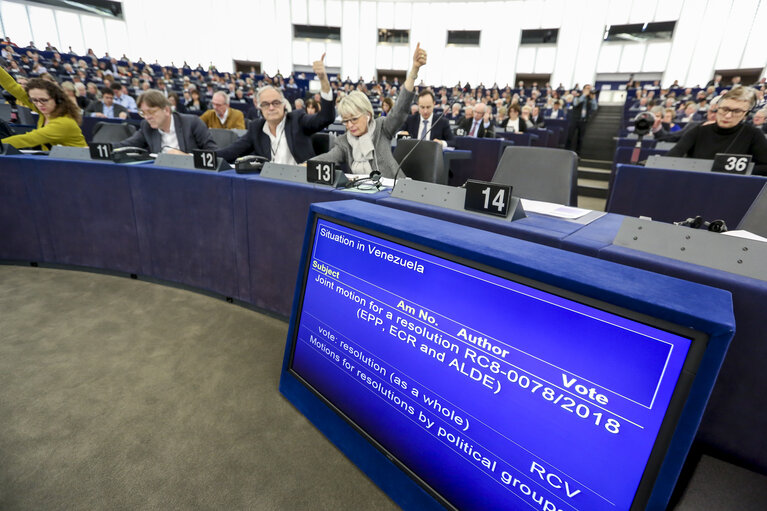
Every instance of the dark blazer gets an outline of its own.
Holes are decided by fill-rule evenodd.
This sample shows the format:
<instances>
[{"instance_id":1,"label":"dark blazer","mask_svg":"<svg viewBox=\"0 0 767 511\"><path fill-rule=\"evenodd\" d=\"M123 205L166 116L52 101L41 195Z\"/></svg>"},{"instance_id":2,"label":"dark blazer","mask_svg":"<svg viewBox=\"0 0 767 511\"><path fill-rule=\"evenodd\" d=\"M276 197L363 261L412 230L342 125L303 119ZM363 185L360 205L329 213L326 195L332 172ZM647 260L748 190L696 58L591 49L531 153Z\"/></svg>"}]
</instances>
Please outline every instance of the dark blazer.
<instances>
[{"instance_id":1,"label":"dark blazer","mask_svg":"<svg viewBox=\"0 0 767 511\"><path fill-rule=\"evenodd\" d=\"M524 119L522 119L520 115L519 120L519 124L518 122L519 129L515 131L518 133L522 133L528 130L527 125L527 124ZM507 118L504 121L504 122L503 126L507 132L509 131L510 127L509 123L511 119Z\"/></svg>"},{"instance_id":2,"label":"dark blazer","mask_svg":"<svg viewBox=\"0 0 767 511\"><path fill-rule=\"evenodd\" d=\"M436 139L443 140L450 146L454 146L454 136L447 120L442 116L436 123L432 121L432 128L427 136L427 140L432 140ZM412 138L417 139L423 120L420 114L414 114L407 117L402 129L408 131ZM436 119L437 115L433 115L433 119Z\"/></svg>"},{"instance_id":3,"label":"dark blazer","mask_svg":"<svg viewBox=\"0 0 767 511\"><path fill-rule=\"evenodd\" d=\"M295 110L287 113L285 123L285 134L289 149L297 163L302 163L316 155L311 142L311 135L322 130L331 124L335 118L335 106L333 101L323 99L321 101L321 111L316 114L306 114L305 110ZM263 131L266 121L263 117L251 122L246 133L229 146L218 151L217 155L223 158L230 163L240 157L253 154L261 156L271 160L271 140Z\"/></svg>"},{"instance_id":4,"label":"dark blazer","mask_svg":"<svg viewBox=\"0 0 767 511\"><path fill-rule=\"evenodd\" d=\"M179 150L187 153L197 149L215 150L219 148L213 140L207 127L196 115L173 113L174 124L179 144ZM138 147L147 149L152 153L162 153L162 137L159 130L151 128L147 121L143 120L138 131L128 138L112 146L117 147Z\"/></svg>"},{"instance_id":5,"label":"dark blazer","mask_svg":"<svg viewBox=\"0 0 767 511\"><path fill-rule=\"evenodd\" d=\"M103 113L103 101L92 101L84 111L84 116L89 116L94 113ZM123 112L128 114L128 110L124 107L116 103L113 103L113 108L114 118L118 118L119 114Z\"/></svg>"},{"instance_id":6,"label":"dark blazer","mask_svg":"<svg viewBox=\"0 0 767 511\"><path fill-rule=\"evenodd\" d=\"M486 130L484 124L484 119L479 124L476 135L477 138L495 138L494 127L492 121ZM465 136L469 136L472 126L474 120L473 117L462 120L458 127L464 130Z\"/></svg>"}]
</instances>

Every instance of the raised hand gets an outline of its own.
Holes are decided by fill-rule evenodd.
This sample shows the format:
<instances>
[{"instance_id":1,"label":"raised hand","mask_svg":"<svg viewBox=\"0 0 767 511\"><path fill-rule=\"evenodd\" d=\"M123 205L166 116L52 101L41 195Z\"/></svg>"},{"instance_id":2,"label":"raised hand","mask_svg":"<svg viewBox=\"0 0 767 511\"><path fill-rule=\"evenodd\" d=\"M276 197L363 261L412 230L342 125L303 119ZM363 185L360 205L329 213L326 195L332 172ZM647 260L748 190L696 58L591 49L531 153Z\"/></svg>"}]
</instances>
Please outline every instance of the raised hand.
<instances>
[{"instance_id":1,"label":"raised hand","mask_svg":"<svg viewBox=\"0 0 767 511\"><path fill-rule=\"evenodd\" d=\"M416 70L421 69L419 68L427 63L427 54L425 50L420 48L420 42L418 42L413 57L413 65Z\"/></svg>"},{"instance_id":2,"label":"raised hand","mask_svg":"<svg viewBox=\"0 0 767 511\"><path fill-rule=\"evenodd\" d=\"M326 77L326 73L324 61L326 54L324 52L319 60L313 62L313 70L317 77L321 80Z\"/></svg>"}]
</instances>

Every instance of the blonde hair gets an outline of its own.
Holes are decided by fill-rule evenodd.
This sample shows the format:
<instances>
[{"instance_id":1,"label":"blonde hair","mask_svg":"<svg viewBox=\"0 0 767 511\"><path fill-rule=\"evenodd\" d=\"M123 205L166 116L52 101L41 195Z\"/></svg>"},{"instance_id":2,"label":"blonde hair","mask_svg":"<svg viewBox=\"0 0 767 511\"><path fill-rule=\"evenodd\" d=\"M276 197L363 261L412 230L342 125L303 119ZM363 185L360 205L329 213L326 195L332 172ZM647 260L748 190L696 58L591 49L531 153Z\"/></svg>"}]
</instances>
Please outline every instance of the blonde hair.
<instances>
[{"instance_id":1,"label":"blonde hair","mask_svg":"<svg viewBox=\"0 0 767 511\"><path fill-rule=\"evenodd\" d=\"M749 104L749 109L751 109L755 106L756 98L753 90L749 87L738 86L733 88L721 96L721 100L725 100L727 99L739 101L747 101Z\"/></svg>"},{"instance_id":2,"label":"blonde hair","mask_svg":"<svg viewBox=\"0 0 767 511\"><path fill-rule=\"evenodd\" d=\"M344 117L362 115L369 115L370 119L374 117L372 105L367 97L364 93L354 90L344 97L343 97L337 105L337 111L342 118Z\"/></svg>"}]
</instances>

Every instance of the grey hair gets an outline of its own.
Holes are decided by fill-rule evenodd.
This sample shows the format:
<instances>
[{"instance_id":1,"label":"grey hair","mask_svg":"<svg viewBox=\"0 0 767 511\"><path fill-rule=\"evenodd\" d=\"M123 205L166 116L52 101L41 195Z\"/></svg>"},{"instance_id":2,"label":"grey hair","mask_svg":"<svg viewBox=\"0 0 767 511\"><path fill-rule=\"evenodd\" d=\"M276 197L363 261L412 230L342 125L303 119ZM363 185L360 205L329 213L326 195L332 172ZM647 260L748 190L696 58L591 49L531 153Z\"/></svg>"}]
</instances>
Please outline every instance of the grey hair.
<instances>
[{"instance_id":1,"label":"grey hair","mask_svg":"<svg viewBox=\"0 0 767 511\"><path fill-rule=\"evenodd\" d=\"M337 105L337 112L342 117L353 115L369 115L370 119L374 118L373 108L368 98L364 93L354 90L342 98Z\"/></svg>"},{"instance_id":2,"label":"grey hair","mask_svg":"<svg viewBox=\"0 0 767 511\"><path fill-rule=\"evenodd\" d=\"M227 105L229 105L230 101L229 95L221 91L217 91L212 95L215 96L219 95L217 96L223 97Z\"/></svg>"},{"instance_id":3,"label":"grey hair","mask_svg":"<svg viewBox=\"0 0 767 511\"><path fill-rule=\"evenodd\" d=\"M290 106L289 105L284 95L282 90L278 88L271 85L266 85L261 87L257 91L256 98L256 102L260 104L260 97L263 92L267 90L272 90L276 91L279 95L281 100L286 107Z\"/></svg>"}]
</instances>

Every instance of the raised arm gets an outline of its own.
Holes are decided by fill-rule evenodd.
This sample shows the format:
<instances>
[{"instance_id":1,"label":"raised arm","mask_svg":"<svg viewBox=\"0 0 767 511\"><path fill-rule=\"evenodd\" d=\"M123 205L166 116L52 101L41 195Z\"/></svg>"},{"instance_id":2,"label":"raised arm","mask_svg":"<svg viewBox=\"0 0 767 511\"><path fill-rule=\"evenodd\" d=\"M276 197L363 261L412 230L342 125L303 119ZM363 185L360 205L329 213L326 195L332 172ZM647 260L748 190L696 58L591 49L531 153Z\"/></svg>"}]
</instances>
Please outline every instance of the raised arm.
<instances>
[{"instance_id":1,"label":"raised arm","mask_svg":"<svg viewBox=\"0 0 767 511\"><path fill-rule=\"evenodd\" d=\"M17 83L13 77L6 71L4 67L0 66L0 86L6 90L16 98L17 102L29 108L38 113L40 113L35 106L30 102L27 94L23 87Z\"/></svg>"},{"instance_id":2,"label":"raised arm","mask_svg":"<svg viewBox=\"0 0 767 511\"><path fill-rule=\"evenodd\" d=\"M420 48L420 42L418 42L413 57L413 64L407 75L404 86L408 91L413 92L414 90L414 84L421 66L425 65L427 61L427 55L426 51Z\"/></svg>"}]
</instances>

